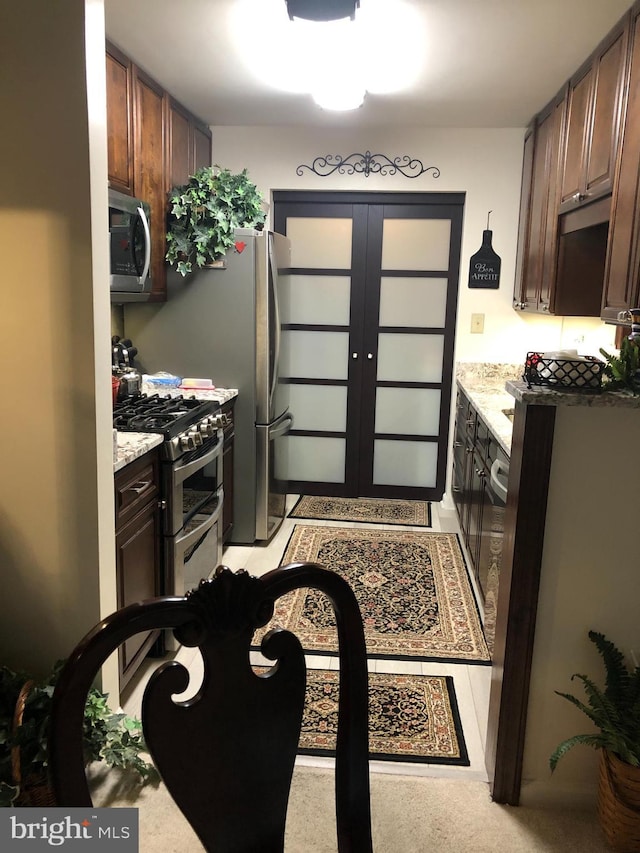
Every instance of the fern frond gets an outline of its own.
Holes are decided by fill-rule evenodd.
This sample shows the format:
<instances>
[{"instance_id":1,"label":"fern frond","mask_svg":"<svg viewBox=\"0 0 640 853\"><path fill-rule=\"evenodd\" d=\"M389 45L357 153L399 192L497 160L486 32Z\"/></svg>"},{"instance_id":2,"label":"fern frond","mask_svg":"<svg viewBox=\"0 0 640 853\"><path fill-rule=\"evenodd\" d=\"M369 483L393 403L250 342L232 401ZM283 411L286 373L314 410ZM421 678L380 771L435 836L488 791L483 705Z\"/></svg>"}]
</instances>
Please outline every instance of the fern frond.
<instances>
[{"instance_id":1,"label":"fern frond","mask_svg":"<svg viewBox=\"0 0 640 853\"><path fill-rule=\"evenodd\" d=\"M619 701L625 698L630 686L630 676L623 653L601 633L589 630L588 637L595 644L604 662L605 670L606 687L605 691L612 701Z\"/></svg>"},{"instance_id":2,"label":"fern frond","mask_svg":"<svg viewBox=\"0 0 640 853\"><path fill-rule=\"evenodd\" d=\"M595 734L584 734L573 736L560 743L556 748L550 757L549 762L551 771L554 771L559 761L570 749L579 744L587 745L597 749L602 747L602 739L601 735Z\"/></svg>"}]
</instances>

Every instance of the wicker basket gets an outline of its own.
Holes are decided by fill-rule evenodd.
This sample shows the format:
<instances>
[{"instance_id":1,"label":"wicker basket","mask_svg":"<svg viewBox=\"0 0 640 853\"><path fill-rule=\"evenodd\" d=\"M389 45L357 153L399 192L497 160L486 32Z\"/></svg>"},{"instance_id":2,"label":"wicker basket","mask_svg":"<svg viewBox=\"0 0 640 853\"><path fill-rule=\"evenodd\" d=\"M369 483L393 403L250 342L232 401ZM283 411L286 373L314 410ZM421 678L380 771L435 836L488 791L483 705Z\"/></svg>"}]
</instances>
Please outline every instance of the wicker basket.
<instances>
[{"instance_id":1,"label":"wicker basket","mask_svg":"<svg viewBox=\"0 0 640 853\"><path fill-rule=\"evenodd\" d=\"M601 754L598 805L598 813L600 822L608 842L616 850L631 853L640 851L640 769L623 762L612 753L602 749Z\"/></svg>"},{"instance_id":2,"label":"wicker basket","mask_svg":"<svg viewBox=\"0 0 640 853\"><path fill-rule=\"evenodd\" d=\"M54 793L46 778L41 776L29 776L23 779L22 774L20 755L20 750L18 746L14 746L11 750L12 773L14 784L20 788L20 793L14 805L21 806L48 807L56 805ZM26 702L34 683L32 680L25 682L18 695L13 720L13 729L14 733L22 723Z\"/></svg>"}]
</instances>

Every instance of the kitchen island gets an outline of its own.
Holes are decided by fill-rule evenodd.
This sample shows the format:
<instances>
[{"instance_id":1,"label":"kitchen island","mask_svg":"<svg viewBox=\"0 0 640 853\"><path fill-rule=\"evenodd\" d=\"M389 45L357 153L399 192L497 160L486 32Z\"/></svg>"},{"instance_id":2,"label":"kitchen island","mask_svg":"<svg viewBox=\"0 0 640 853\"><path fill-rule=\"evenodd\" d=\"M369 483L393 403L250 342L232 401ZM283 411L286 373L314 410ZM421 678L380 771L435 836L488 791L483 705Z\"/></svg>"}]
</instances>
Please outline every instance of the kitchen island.
<instances>
[{"instance_id":1,"label":"kitchen island","mask_svg":"<svg viewBox=\"0 0 640 853\"><path fill-rule=\"evenodd\" d=\"M637 549L634 542L638 515L633 463L640 433L640 397L622 392L591 393L538 387L500 376L492 390L501 408L506 390L514 411L502 562L497 611L486 754L486 763L495 801L531 805L568 805L596 801L598 753L588 748L573 750L563 759L552 778L547 762L559 741L588 729L582 714L554 692L572 692L571 674L582 671L602 684L604 674L600 660L587 635L589 630L600 631L626 653L638 648ZM471 393L473 381L462 380Z\"/></svg>"}]
</instances>

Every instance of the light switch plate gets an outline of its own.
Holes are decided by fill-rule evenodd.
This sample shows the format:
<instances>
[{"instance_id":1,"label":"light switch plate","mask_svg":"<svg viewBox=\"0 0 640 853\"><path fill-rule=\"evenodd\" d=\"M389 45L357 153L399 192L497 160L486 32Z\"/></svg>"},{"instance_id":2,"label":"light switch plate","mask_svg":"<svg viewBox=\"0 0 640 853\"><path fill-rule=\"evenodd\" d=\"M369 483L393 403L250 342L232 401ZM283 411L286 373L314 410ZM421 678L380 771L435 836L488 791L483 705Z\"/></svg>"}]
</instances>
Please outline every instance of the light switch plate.
<instances>
[{"instance_id":1,"label":"light switch plate","mask_svg":"<svg viewBox=\"0 0 640 853\"><path fill-rule=\"evenodd\" d=\"M485 315L481 313L475 313L471 315L471 333L482 334L484 330L484 319Z\"/></svg>"}]
</instances>

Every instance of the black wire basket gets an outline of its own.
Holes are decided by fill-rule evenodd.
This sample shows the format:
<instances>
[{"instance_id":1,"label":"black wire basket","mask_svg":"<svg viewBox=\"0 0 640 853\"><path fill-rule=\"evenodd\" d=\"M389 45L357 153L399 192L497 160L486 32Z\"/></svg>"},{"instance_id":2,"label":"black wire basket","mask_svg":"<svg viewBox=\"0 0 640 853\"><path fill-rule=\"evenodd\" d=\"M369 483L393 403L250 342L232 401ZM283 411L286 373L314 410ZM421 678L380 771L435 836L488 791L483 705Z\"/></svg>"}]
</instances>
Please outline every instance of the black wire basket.
<instances>
[{"instance_id":1,"label":"black wire basket","mask_svg":"<svg viewBox=\"0 0 640 853\"><path fill-rule=\"evenodd\" d=\"M602 389L602 381L606 364L595 357L587 356L576 359L553 357L545 357L544 353L528 352L526 359L523 378L529 389L533 386L543 386L559 390L566 390L593 393L599 393Z\"/></svg>"}]
</instances>

